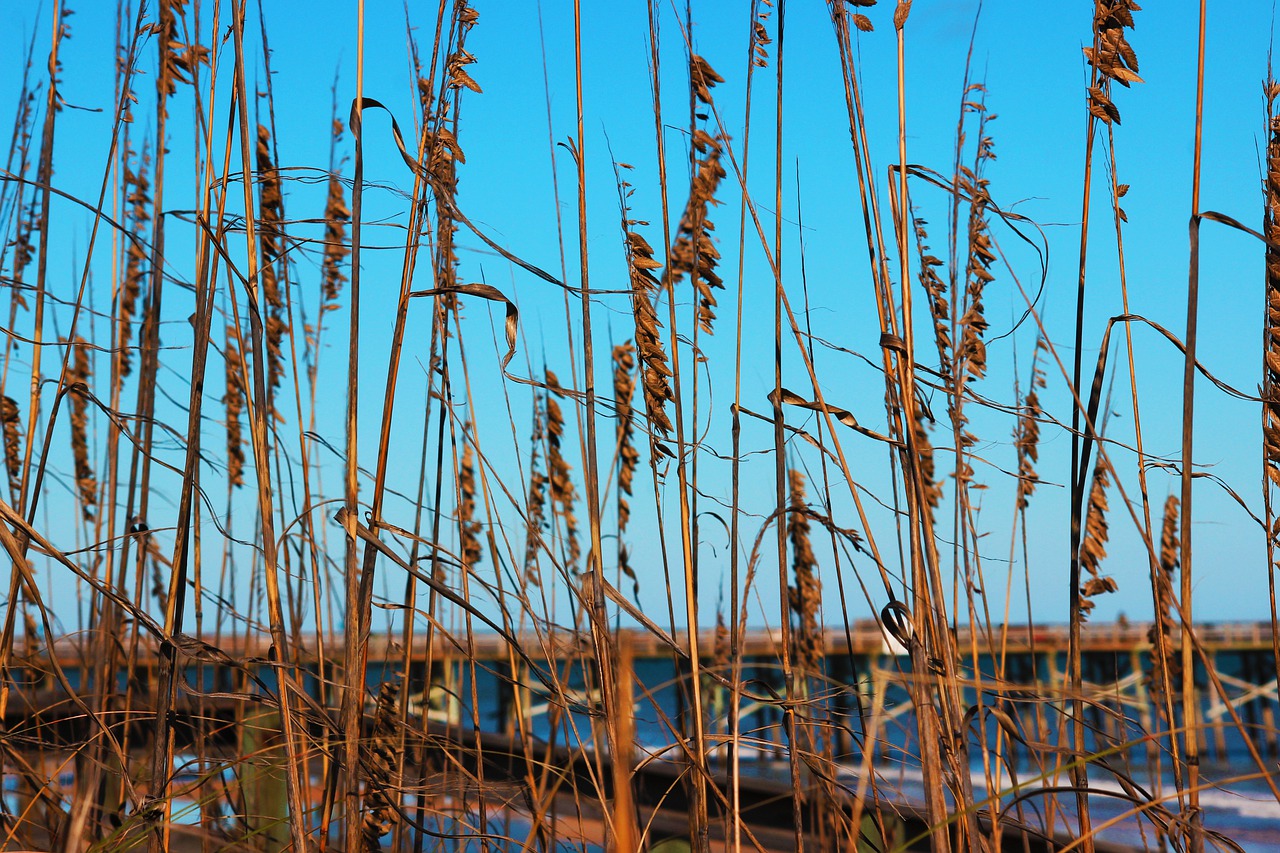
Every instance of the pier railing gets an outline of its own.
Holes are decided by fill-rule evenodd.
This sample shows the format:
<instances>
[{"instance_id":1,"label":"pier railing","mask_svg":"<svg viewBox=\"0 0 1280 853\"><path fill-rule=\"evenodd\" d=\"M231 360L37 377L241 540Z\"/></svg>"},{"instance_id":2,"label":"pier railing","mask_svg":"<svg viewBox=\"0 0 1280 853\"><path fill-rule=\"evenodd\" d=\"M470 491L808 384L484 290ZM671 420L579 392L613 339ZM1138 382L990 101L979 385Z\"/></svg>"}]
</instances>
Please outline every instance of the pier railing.
<instances>
[{"instance_id":1,"label":"pier railing","mask_svg":"<svg viewBox=\"0 0 1280 853\"><path fill-rule=\"evenodd\" d=\"M410 659L417 661L462 655L479 660L506 660L513 639L526 655L542 659L563 659L591 651L589 634L562 630L521 632L509 638L492 632L457 635L437 634L431 650L419 636ZM976 646L980 654L1066 651L1069 639L1068 626L1058 624L977 627L961 626L956 632L957 647L963 655ZM1273 648L1273 625L1269 622L1206 623L1195 627L1197 641L1208 651L1265 651ZM861 620L845 628L825 628L823 642L827 655L850 654L861 656L904 652L873 620ZM1141 652L1150 648L1149 622L1090 623L1081 636L1082 652ZM202 643L237 662L272 657L269 635L183 637L180 645L199 649ZM646 629L621 629L637 657L657 657L688 647L686 632L659 636ZM60 636L51 645L60 665L77 666L94 657L97 642L91 632ZM304 660L317 658L322 648L326 661L340 661L343 647L342 634L297 636L293 651ZM749 658L781 653L782 631L757 628L748 630L741 639L741 653ZM370 661L403 661L406 655L397 635L373 635L369 644ZM19 642L14 658L34 657L47 658L51 644L38 642L29 645ZM699 631L699 646L707 655L715 646L715 629ZM153 659L159 649L159 639L147 637L141 642L140 653ZM1172 639L1178 643L1181 629L1174 628Z\"/></svg>"}]
</instances>

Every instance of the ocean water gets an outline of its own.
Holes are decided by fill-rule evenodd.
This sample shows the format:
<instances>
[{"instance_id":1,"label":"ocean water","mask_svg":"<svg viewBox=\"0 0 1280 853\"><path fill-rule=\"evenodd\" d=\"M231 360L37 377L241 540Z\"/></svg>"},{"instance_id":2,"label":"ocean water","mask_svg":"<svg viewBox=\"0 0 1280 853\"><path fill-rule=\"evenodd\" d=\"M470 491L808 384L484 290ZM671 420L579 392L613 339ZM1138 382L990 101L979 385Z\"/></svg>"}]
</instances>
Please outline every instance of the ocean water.
<instances>
[{"instance_id":1,"label":"ocean water","mask_svg":"<svg viewBox=\"0 0 1280 853\"><path fill-rule=\"evenodd\" d=\"M827 682L810 684L811 695L830 724L848 733L835 741L840 778L851 790L858 785L863 734L872 727L868 715L874 706L881 709L873 768L881 797L918 806L924 797L915 741L915 723L905 688L882 681L880 701L872 704L864 660L860 672L846 660L827 660ZM1090 771L1090 813L1102 839L1158 850L1152 820L1139 816L1117 776L1101 766L1103 760L1131 780L1144 802L1157 794L1170 813L1180 811L1167 758L1157 778L1150 773L1139 709L1119 702L1111 713L1090 713L1086 749L1107 754ZM1280 806L1238 731L1226 729L1219 750L1212 736L1202 771L1200 803L1206 828L1230 838L1247 851L1280 853ZM511 674L501 665L479 664L435 673L431 690L422 691L423 672L414 673L407 688L416 707L439 719L494 732L505 729L512 712ZM559 690L550 690L542 680L526 676L526 714L536 738L591 748L601 723L590 670L577 662L558 669ZM744 688L766 701L743 699L740 728L746 740L739 753L744 771L786 779L785 736L778 704L767 699L784 694L783 678L776 661L747 661L742 673ZM685 711L675 667L670 659L640 658L634 666L636 745L642 755L675 758L680 715ZM1043 828L1054 779L1043 779L1027 750L1013 748L1011 759L1019 784L1015 787L1004 772L998 785L1002 811L1021 807L1023 821ZM1016 696L1005 708L1028 740L1053 740L1059 724L1050 707L1029 695ZM993 746L998 725L976 714L970 737L972 783L975 791L987 791L987 778L980 760L980 737ZM704 695L708 731L713 743L727 731L727 692L706 681ZM1076 828L1074 794L1057 792L1054 831L1070 835ZM1247 724L1262 725L1265 702L1280 721L1280 706L1272 695L1241 704L1238 711ZM1257 677L1259 663L1223 656L1218 671L1229 678ZM1129 664L1119 656L1093 673L1099 682L1130 677ZM74 780L69 765L48 768L50 783L67 790ZM3 793L8 808L17 807L17 778L6 772ZM177 803L174 819L193 822L199 818L194 803ZM1280 767L1264 740L1258 744L1266 771L1280 774ZM370 688L397 673L373 668L370 673ZM887 668L904 662L888 656L873 662ZM725 749L713 747L712 762L723 760ZM1037 712L1044 716L1043 729L1037 730ZM966 702L977 702L977 694L970 691ZM1070 784L1064 773L1056 785Z\"/></svg>"},{"instance_id":2,"label":"ocean water","mask_svg":"<svg viewBox=\"0 0 1280 853\"><path fill-rule=\"evenodd\" d=\"M1263 780L1238 780L1238 766L1209 764L1202 767L1203 773L1200 803L1205 829L1228 837L1248 853L1280 853L1280 804ZM1098 837L1110 842L1130 845L1139 849L1160 850L1153 822L1138 816L1122 785L1112 775L1095 771L1090 773L1090 817ZM886 800L919 804L923 799L922 775L918 768L899 763L879 763L875 770L887 793ZM1045 828L1047 795L1037 793L1052 784L1049 780L1025 782L1017 789L1023 795L1021 820L1039 828ZM1074 793L1057 794L1057 815L1053 825L1058 835L1074 837L1078 830ZM1159 790L1171 812L1179 811L1172 774L1164 773ZM981 767L971 767L971 781L976 791L985 791L986 779ZM1151 777L1142 774L1131 779L1140 788L1154 794ZM1234 850L1228 844L1216 843L1211 835L1206 844L1206 850ZM846 768L841 780L852 786L857 782L855 768ZM1002 809L1016 814L1012 795L1002 797ZM1003 790L1012 790L1006 775ZM1065 774L1058 784L1069 784ZM1031 768L1025 768L1030 780Z\"/></svg>"},{"instance_id":3,"label":"ocean water","mask_svg":"<svg viewBox=\"0 0 1280 853\"><path fill-rule=\"evenodd\" d=\"M1159 772L1153 777L1139 710L1119 702L1111 711L1087 712L1086 750L1105 754L1089 770L1091 819L1103 840L1160 850L1153 819L1142 816L1119 780L1120 774L1137 790L1140 803L1154 798L1175 816L1180 810L1166 742L1154 745L1164 755ZM1201 766L1200 806L1206 830L1223 834L1249 853L1280 853L1280 803L1261 774L1269 771L1280 787L1280 767L1264 736L1255 742L1264 769L1260 770L1243 735L1228 725L1219 739L1209 735ZM891 685L883 688L883 711L875 769L879 789L893 799L914 804L923 803L922 775L915 760L914 722L905 689ZM635 717L638 746L650 755L676 757L672 728L681 710L679 691L671 660L637 660ZM741 731L762 741L741 750L745 770L786 779L782 717L775 704L745 701L742 707ZM1000 779L1002 809L1020 800L1024 820L1044 828L1050 787L1070 785L1066 772L1057 780L1037 778L1039 771L1025 750L1014 749L1014 769L1020 784L1014 787L1007 772ZM814 685L815 692L828 691L824 699L830 720L850 732L848 747L859 751L868 718L859 715L856 692L835 679L826 685ZM587 742L594 722L587 710L587 686L580 668L570 668L567 683L571 696L584 703L561 715L556 737L561 742ZM1035 732L1035 701L1027 697L1005 706L1027 738L1052 740L1060 720L1046 710L1044 730ZM748 691L781 696L783 684L776 662L761 662L746 665L743 676ZM970 742L972 783L976 791L987 791L987 778L981 762L979 738L985 736L992 747L998 726L989 720L981 736L974 725ZM1077 831L1074 793L1056 794L1054 831L1069 836ZM711 735L725 731L725 691L712 688L705 691ZM1275 719L1280 720L1280 706L1273 695L1239 705L1237 711L1245 723L1261 729L1263 702L1269 702ZM860 754L838 759L842 782L854 789L861 766ZM1219 674L1240 679L1253 664L1224 655L1219 660ZM476 718L482 728L501 719L504 709L482 702ZM1117 663L1094 675L1119 681L1133 674L1117 655ZM543 740L552 736L550 715L542 714L533 719L534 733ZM1206 849L1236 849L1209 836ZM862 696L864 712L871 709L864 683ZM1212 713L1213 705L1206 699L1203 712ZM1274 671L1269 659L1262 671ZM536 707L550 708L550 698ZM972 690L966 701L977 702Z\"/></svg>"}]
</instances>

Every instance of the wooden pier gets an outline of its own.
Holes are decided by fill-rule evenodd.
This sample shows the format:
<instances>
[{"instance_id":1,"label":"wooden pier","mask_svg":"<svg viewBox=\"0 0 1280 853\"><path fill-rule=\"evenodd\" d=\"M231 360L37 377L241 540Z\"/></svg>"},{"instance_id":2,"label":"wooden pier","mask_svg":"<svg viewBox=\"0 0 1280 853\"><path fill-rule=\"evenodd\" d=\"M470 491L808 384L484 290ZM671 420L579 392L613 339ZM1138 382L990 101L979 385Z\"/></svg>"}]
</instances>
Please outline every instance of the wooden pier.
<instances>
[{"instance_id":1,"label":"wooden pier","mask_svg":"<svg viewBox=\"0 0 1280 853\"><path fill-rule=\"evenodd\" d=\"M551 703L590 710L597 698L581 673L593 667L595 652L588 636L565 631L456 634L435 631L430 648L420 634L409 651L397 635L372 635L367 660L370 697L382 681L398 679L419 710L456 725L468 713L458 687L469 677L489 678L508 714L518 692L539 697L544 711ZM1280 755L1276 723L1279 695L1271 624L1249 622L1198 626L1197 641L1212 662L1221 691L1214 689L1199 668L1195 677L1202 706L1196 723L1210 757L1226 758L1233 713L1240 718L1257 745L1273 755ZM1007 699L1015 712L1020 695L1055 705L1066 697L1067 627L1060 624L957 631L958 665L969 691L981 690ZM178 692L178 708L195 701L200 693L231 690L237 672L267 673L281 657L302 675L305 687L321 707L336 707L332 674L342 669L342 636L295 635L284 655L277 654L267 635L178 638L178 663L186 688ZM1156 713L1149 687L1150 649L1147 623L1091 623L1082 636L1083 692L1100 731L1117 742L1126 741L1125 720L1136 729L1153 731ZM903 651L872 621L824 631L824 671L815 674L838 714L850 719L874 709L889 724L912 711L905 684L913 677ZM58 706L79 714L52 677L55 662L78 692L85 692L102 648L91 634L60 637L50 645L18 645L10 662L9 678L14 691L5 716L11 730L32 708L43 707L46 721L56 718ZM688 637L625 628L616 634L617 646L625 652L629 669L667 665L665 680L688 679L691 668L681 652L688 648ZM780 631L750 630L740 640L743 677L783 695ZM144 709L158 680L159 642L142 635L130 671L117 677L132 682L136 710ZM727 670L710 658L717 639L710 629L699 636L700 670L719 674L707 684L712 700L722 702ZM745 705L762 737L782 739L781 713L766 700ZM576 662L579 682L548 689L546 680L565 680ZM219 703L203 699L206 712L215 711ZM493 722L486 728L501 729L506 722Z\"/></svg>"},{"instance_id":2,"label":"wooden pier","mask_svg":"<svg viewBox=\"0 0 1280 853\"><path fill-rule=\"evenodd\" d=\"M463 655L479 661L499 661L509 658L514 639L525 655L559 660L591 652L589 634L557 630L542 632L524 631L509 637L490 631L469 634L437 631L430 649L419 631L409 660L418 661ZM1067 625L1050 624L1031 627L1025 625L995 626L989 631L960 626L956 633L956 646L963 652L976 645L980 654L1058 654L1068 650L1069 634ZM1274 630L1269 622L1203 624L1194 630L1199 643L1207 652L1272 652ZM864 620L845 628L829 627L824 630L823 645L827 657L848 654L865 657L902 653L874 621ZM1148 622L1090 623L1080 636L1082 654L1148 652ZM236 660L266 660L271 654L272 639L264 632L248 635L230 632L197 639ZM637 658L670 655L673 647L688 648L688 635L683 631L661 636L639 628L622 628L616 636L624 637ZM299 663L318 661L321 651L326 661L340 662L345 635L307 633L291 637L291 653ZM99 647L91 633L58 637L52 644L52 652L63 667L77 667L96 658ZM776 656L781 654L781 630L749 629L740 640L743 658ZM368 644L370 662L398 663L406 659L400 635L374 634ZM156 637L141 635L139 666L151 666L160 646ZM50 643L27 644L17 641L14 659L49 656ZM698 647L707 651L715 647L715 629L700 630ZM1180 640L1180 631L1175 628L1171 637L1176 645Z\"/></svg>"},{"instance_id":3,"label":"wooden pier","mask_svg":"<svg viewBox=\"0 0 1280 853\"><path fill-rule=\"evenodd\" d=\"M457 634L436 630L430 646L420 635L408 650L398 636L376 635L369 639L366 726L370 726L378 685L390 681L407 696L407 711L463 764L493 779L519 781L532 738L547 765L563 769L585 789L610 777L589 765L602 761L585 733L574 743L562 726L571 717L589 728L600 712L595 650L587 636L564 631ZM264 635L229 635L174 638L180 684L170 710L177 749L188 749L202 737L206 746L243 747L246 718L274 712L277 660L297 674L309 699L299 718L318 743L335 727L343 644L341 635L295 635L282 654ZM84 712L83 697L104 696L111 727L142 744L155 727L161 646L154 637L141 636L106 692L93 687L103 646L91 633L17 645L9 662L5 734L17 748L72 749L94 736ZM850 767L865 759L864 745L891 761L912 749L908 682L915 678L906 655L873 621L825 631L823 671L809 674L807 701L824 728L833 760ZM1031 742L1050 743L1069 699L1065 675L1067 627L1049 625L956 632L967 701L996 703ZM660 826L681 812L679 715L687 712L678 697L691 676L687 635L625 629L617 633L618 665L635 675L634 715L653 720L632 756L638 805ZM1197 674L1201 702L1196 727L1208 757L1228 758L1231 737L1245 737L1274 757L1280 754L1276 723L1278 694L1272 628L1267 622L1199 626L1196 636L1226 694L1213 689ZM1151 694L1149 624L1096 624L1084 632L1081 653L1091 750L1138 742L1137 734L1171 728ZM739 755L769 762L785 756L790 738L780 632L752 630L740 639L741 682ZM794 829L787 785L759 778L738 780L744 818L759 835L789 838ZM700 635L711 769L724 766L728 694L724 659L714 660L715 632ZM923 818L901 802L888 809L909 837L924 830ZM1016 835L1019 849L1055 850L1060 842L1022 827ZM1244 722L1234 735L1233 713Z\"/></svg>"}]
</instances>

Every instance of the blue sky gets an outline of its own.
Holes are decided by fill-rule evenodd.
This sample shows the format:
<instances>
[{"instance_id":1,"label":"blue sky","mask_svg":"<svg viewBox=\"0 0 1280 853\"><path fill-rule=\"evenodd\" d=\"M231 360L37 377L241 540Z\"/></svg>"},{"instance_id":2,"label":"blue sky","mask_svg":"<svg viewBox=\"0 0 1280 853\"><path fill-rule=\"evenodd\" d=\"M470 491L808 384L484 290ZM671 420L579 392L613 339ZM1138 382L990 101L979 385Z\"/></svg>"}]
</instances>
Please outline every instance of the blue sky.
<instances>
[{"instance_id":1,"label":"blue sky","mask_svg":"<svg viewBox=\"0 0 1280 853\"><path fill-rule=\"evenodd\" d=\"M466 45L478 61L468 69L484 91L461 102L459 205L476 224L515 254L560 276L552 156L557 169L568 283L576 284L576 191L564 141L576 133L571 3L475 2L480 18ZM989 2L977 18L970 75L985 84L997 159L987 170L995 202L1040 224L1050 259L1039 311L1063 361L1070 364L1084 159L1086 63L1093 3ZM783 117L783 280L797 307L807 287L814 335L879 364L876 324L835 42L825 3L786 6ZM1181 336L1185 321L1197 19L1191 4L1150 4L1130 36L1146 82L1114 94L1124 122L1114 129L1119 181L1130 185L1124 235L1131 309ZM594 288L617 290L627 284L611 158L633 164L633 216L653 222L643 233L659 248L661 215L644 3L584 3L582 18L588 247ZM1274 24L1270 3L1246 2L1210 12L1206 59L1202 206L1258 226L1264 122L1261 86ZM336 77L341 116L354 93L357 50L355 3L265 3L281 161L303 179L328 168L331 87ZM949 173L976 1L916 0L906 30L907 159ZM1254 239L1208 223L1203 229L1200 358L1224 382L1253 395L1261 378L1262 251ZM63 97L77 108L60 114L54 183L79 198L97 198L110 140L114 3L78 3L64 55ZM1214 480L1197 481L1195 541L1197 615L1212 620L1267 616L1263 533ZM726 281L715 339L703 339L712 393L701 481L703 508L728 518L728 457L739 195L731 170L713 217ZM1047 425L1030 523L1032 610L1038 620L1059 621L1066 616L1069 435ZM506 488L521 491L514 470L528 424L528 390L501 382L488 309L467 303L464 333L480 436ZM519 302L523 338L512 373L550 366L569 384L563 295L464 236L461 278L494 284ZM1229 398L1204 381L1197 386L1196 461L1261 512L1261 443L1258 405ZM1011 418L974 409L984 491L978 524L993 613L1001 609L1013 502ZM693 46L726 80L714 90L717 113L739 159L743 140L748 3L702 2L693 5ZM365 253L361 401L366 453L371 455L381 401L400 252L372 248ZM896 75L891 3L865 10L876 30L858 37L857 50L876 180L897 156ZM1153 331L1134 329L1145 444L1152 455L1177 456L1182 357ZM402 4L367 2L364 94L386 103L409 134L414 113ZM366 240L393 248L401 239L411 175L398 158L383 115L366 118ZM754 231L745 239L743 406L764 413L772 383L772 285ZM1011 401L1015 347L1024 385L1035 336L1032 323L1006 335L1027 306L1003 268L986 292L990 370L977 392L1002 403ZM1097 145L1084 363L1091 369L1107 318L1122 311L1101 144ZM681 11L661 6L663 112L672 206L683 206L688 113ZM1121 590L1099 601L1095 618L1146 617L1152 605L1139 541L1113 489L1110 557L1104 566ZM774 84L778 10L769 18L770 66L756 73L748 186L768 234L773 234ZM883 379L857 355L820 347L815 360L825 396L874 430L884 430ZM412 492L420 428L428 311L412 316L393 445L408 460L393 486ZM771 433L766 425L745 424L743 548L748 550L772 501ZM26 40L36 31L37 76L47 49L48 9L4 0L0 92L15 94ZM192 207L190 88L172 99L170 209ZM318 415L318 431L340 448L345 310L327 315L329 348L322 356L330 397ZM642 578L641 606L665 611L652 536L653 499L642 492L633 500L632 559L652 572ZM69 206L59 212L53 275L72 289L88 233L87 216ZM884 448L848 433L840 437L858 481L888 503L892 497ZM708 515L701 552L704 613L713 612L728 582L725 533ZM603 293L594 304L598 350L632 335L626 297ZM1018 279L1031 291L1040 285L1037 258L999 225L994 231ZM920 185L912 199L931 224L934 250L945 247L946 198ZM290 217L320 217L324 186L298 180L287 187ZM189 296L166 309L175 378L190 360L182 347ZM1133 429L1126 372L1117 379L1111 437L1129 443ZM762 563L757 621L777 622L776 572ZM93 260L96 307L109 305L110 251L105 235ZM191 280L190 236L175 224L169 242L174 276ZM885 551L896 552L893 517L869 500L873 528ZM1063 377L1049 364L1046 409L1069 419ZM316 260L299 256L300 298L314 316ZM784 384L804 395L808 381L792 341L787 344ZM1136 496L1135 456L1119 449L1114 460L1130 496ZM1153 468L1150 487L1156 513L1177 478ZM819 456L801 442L791 443L790 458L819 478ZM420 40L430 40L434 10L415 5L408 12ZM838 524L856 526L845 487L832 486ZM851 573L851 618L867 616L884 601L861 602ZM406 528L413 517L406 501L391 501L387 520ZM1011 619L1026 617L1018 561ZM790 424L814 431L817 418L793 409ZM330 457L323 476L336 497L340 470ZM265 86L255 27L251 37L259 90ZM508 391L520 444L514 448L503 390ZM689 333L689 296L679 295L683 334ZM829 592L835 592L830 558L819 551ZM857 570L874 591L874 571L861 559ZM0 101L0 121L12 118L12 97ZM219 82L221 110L227 104L228 78ZM675 506L673 471L663 500ZM141 66L154 72L153 45Z\"/></svg>"}]
</instances>

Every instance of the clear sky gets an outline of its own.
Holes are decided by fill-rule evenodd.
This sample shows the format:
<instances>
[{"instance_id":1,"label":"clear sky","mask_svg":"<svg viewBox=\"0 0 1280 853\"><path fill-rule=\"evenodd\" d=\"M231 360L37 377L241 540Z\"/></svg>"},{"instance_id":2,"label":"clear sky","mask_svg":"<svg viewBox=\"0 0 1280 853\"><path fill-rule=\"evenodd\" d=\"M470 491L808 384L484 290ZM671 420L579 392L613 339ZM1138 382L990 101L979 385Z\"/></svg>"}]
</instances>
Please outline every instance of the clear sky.
<instances>
[{"instance_id":1,"label":"clear sky","mask_svg":"<svg viewBox=\"0 0 1280 853\"><path fill-rule=\"evenodd\" d=\"M997 159L986 169L994 202L1037 223L1049 262L1036 308L1063 363L1071 364L1085 148L1087 64L1093 3L916 0L906 27L907 160L950 174L967 56L972 81L984 83ZM878 336L839 62L827 3L790 3L768 17L770 65L755 72L747 185L771 241L774 228L774 74L783 61L782 277L794 305L808 304L824 396L876 432L886 429ZM524 259L577 286L576 187L566 141L576 134L573 9L565 0L474 2L480 20L466 41L481 94L466 93L460 113L459 205L491 238ZM1185 329L1197 22L1193 3L1151 3L1130 36L1145 82L1113 93L1124 122L1114 127L1114 154L1128 218L1123 233L1131 309L1181 337ZM597 349L633 335L612 161L631 163L632 217L653 222L640 231L660 250L662 216L644 2L583 3L582 54L587 241L594 289ZM1196 462L1211 477L1197 480L1194 540L1197 616L1211 621L1268 615L1264 534L1250 515L1263 512L1259 404L1232 398L1204 380L1197 385ZM333 85L342 117L356 91L356 3L316 1L263 3L270 40L275 119L290 219L322 216ZM1265 122L1262 89L1274 25L1270 3L1210 4L1205 75L1202 206L1259 227ZM711 391L696 431L706 436L698 478L703 497L702 605L711 614L728 585L727 520L740 191L732 167L712 215L726 283L700 383ZM395 151L385 114L366 118L366 227L361 400L365 453L375 446L411 174ZM63 76L54 183L78 199L95 200L107 164L113 93L114 4L81 0L63 51ZM1236 389L1255 395L1262 376L1263 252L1255 239L1209 222L1202 229L1200 351L1206 369ZM516 466L526 464L530 392L497 372L501 312L467 301L464 334L477 423L496 491L523 492ZM516 299L522 339L510 372L520 377L550 366L567 386L571 374L562 291L507 263L466 232L460 237L461 281L487 281ZM1039 621L1066 618L1069 434L1046 423L1029 523L1031 607ZM1007 259L985 293L989 372L974 391L1003 405L1012 402L1015 351L1024 387L1037 330L1030 319L1009 333L1027 307L1014 278L1032 295L1040 290L1040 260L1007 227L992 230ZM978 434L981 552L994 615L1003 607L1015 484L1010 415L974 406L972 430ZM1134 327L1135 358L1154 512L1178 481L1161 460L1177 460L1183 360L1175 348L1148 328ZM692 44L726 80L715 89L716 114L742 166L750 3L694 2ZM858 36L856 46L876 181L897 157L897 84L891 2L863 9L876 29ZM416 111L401 3L365 2L364 94L384 102L410 136ZM773 286L750 220L745 238L743 407L765 413L772 384ZM1122 313L1105 165L1111 153L1104 133L1095 148L1093 226L1089 251L1085 362L1091 371L1108 317ZM687 191L688 100L683 6L661 5L663 116L671 204L678 212ZM1144 556L1120 494L1112 487L1108 572L1120 591L1099 599L1095 618L1147 618L1152 606ZM415 491L429 317L424 302L411 319L393 446L399 459L392 487ZM0 0L0 121L11 122L27 42L34 34L37 78L47 56L49 7ZM772 501L771 429L750 421L743 429L743 552L749 550ZM341 448L346 310L327 314L317 433ZM641 571L641 607L665 613L651 494L641 487L627 538ZM56 210L51 276L57 293L72 299L89 232L84 210L64 202ZM172 102L171 179L165 207L176 212L193 208L190 87L181 87ZM884 446L849 432L840 436L858 483L888 505L893 491ZM166 374L173 393L185 400L191 295L183 293L166 306ZM921 182L911 190L937 253L945 251L947 198ZM1131 446L1134 427L1126 369L1116 379L1109 437ZM190 228L174 223L166 257L175 280L193 280ZM296 256L300 303L314 321L319 256L310 251ZM102 237L93 259L95 308L110 308L110 239ZM763 561L755 620L777 623L777 572ZM1056 419L1071 417L1062 373L1048 362L1045 408ZM891 513L869 498L872 527L885 552L896 556L898 534ZM812 397L794 339L786 343L784 386ZM1121 446L1112 455L1130 500L1137 499L1136 456ZM408 20L428 53L435 9L410 3ZM834 483L832 513L841 526L859 528L845 487ZM797 439L788 454L820 482L820 456ZM340 467L323 449L325 496L340 496ZM1017 558L1011 620L1026 618L1021 557ZM871 614L843 557L854 619ZM389 504L388 521L409 528L413 510L402 499ZM258 91L266 87L256 24L250 37ZM678 296L682 335L691 334L688 284ZM882 607L871 565L858 556L856 570ZM817 417L792 408L789 424L816 431ZM836 586L829 548L818 553L829 592ZM943 505L938 535L949 538L951 508ZM675 506L675 471L669 473L663 500ZM152 115L144 76L138 116ZM229 76L219 81L220 111L228 102ZM133 144L155 131L140 118ZM936 365L928 336L919 361ZM608 394L609 377L602 363L596 382ZM140 67L154 74L154 45ZM945 401L936 398L933 413L945 422ZM200 38L210 41L206 1Z\"/></svg>"}]
</instances>

